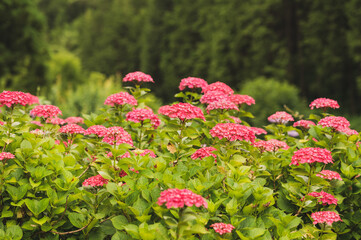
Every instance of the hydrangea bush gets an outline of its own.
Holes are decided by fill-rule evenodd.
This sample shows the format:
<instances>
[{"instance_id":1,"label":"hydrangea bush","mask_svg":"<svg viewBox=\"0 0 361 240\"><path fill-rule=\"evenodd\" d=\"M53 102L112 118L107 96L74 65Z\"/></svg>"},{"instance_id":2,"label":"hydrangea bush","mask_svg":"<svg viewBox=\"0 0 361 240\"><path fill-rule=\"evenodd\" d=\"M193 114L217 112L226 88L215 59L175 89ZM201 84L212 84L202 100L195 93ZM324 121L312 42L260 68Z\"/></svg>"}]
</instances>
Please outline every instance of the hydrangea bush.
<instances>
[{"instance_id":1,"label":"hydrangea bush","mask_svg":"<svg viewBox=\"0 0 361 240\"><path fill-rule=\"evenodd\" d=\"M257 104L251 96L235 94L231 88L222 82L209 84L203 79L191 77L180 80L180 93L174 95L182 100L155 110L147 107L141 97L151 91L143 86L155 82L151 76L140 72L127 74L124 80L127 91L114 94L105 99L102 113L61 119L61 109L51 105L40 105L37 97L25 93L6 91L0 94L1 114L0 123L0 239L150 239L330 239L361 239L361 177L360 138L358 132L352 129L346 118L331 115L327 110L340 107L334 99L318 98L309 105L315 113L302 119L300 114L293 116L291 112L279 111L270 116L263 116L271 122L261 129L247 124L252 114L243 110L243 105Z\"/></svg>"}]
</instances>

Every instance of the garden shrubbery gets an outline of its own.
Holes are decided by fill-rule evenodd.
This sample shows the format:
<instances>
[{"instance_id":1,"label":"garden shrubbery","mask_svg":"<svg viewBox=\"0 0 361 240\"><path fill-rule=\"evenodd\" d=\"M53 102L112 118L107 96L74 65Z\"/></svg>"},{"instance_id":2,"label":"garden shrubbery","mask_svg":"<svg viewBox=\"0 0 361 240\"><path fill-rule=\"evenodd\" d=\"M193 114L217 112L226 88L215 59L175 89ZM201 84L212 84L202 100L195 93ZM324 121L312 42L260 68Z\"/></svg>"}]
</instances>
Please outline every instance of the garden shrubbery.
<instances>
[{"instance_id":1,"label":"garden shrubbery","mask_svg":"<svg viewBox=\"0 0 361 240\"><path fill-rule=\"evenodd\" d=\"M140 72L128 74L123 80L129 84L128 91L110 95L100 113L60 119L61 109L51 105L40 105L37 97L21 92L3 91L0 95L0 103L2 107L0 127L0 209L1 213L0 234L1 239L229 239L359 239L361 235L360 221L361 164L358 132L351 129L347 119L327 113L329 109L339 107L336 101L324 98L317 99L309 107L323 109L322 114L300 118L301 114L293 115L281 110L267 117L270 124L262 128L252 127L247 123L254 115L242 109L244 105L258 104L251 96L234 94L231 88L220 82L209 84L200 78L185 78L180 83L181 92L175 95L182 101L160 107L157 114L146 105L144 96L151 90L143 87L155 81L150 76Z\"/></svg>"}]
</instances>

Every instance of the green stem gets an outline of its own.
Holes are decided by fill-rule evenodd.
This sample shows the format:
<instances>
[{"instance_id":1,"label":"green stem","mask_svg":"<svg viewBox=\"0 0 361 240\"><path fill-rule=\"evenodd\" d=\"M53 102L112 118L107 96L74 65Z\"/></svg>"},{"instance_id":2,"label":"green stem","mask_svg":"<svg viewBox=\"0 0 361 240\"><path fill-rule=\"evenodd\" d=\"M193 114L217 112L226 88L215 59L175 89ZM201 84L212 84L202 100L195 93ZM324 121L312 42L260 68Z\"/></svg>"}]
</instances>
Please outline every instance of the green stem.
<instances>
[{"instance_id":1,"label":"green stem","mask_svg":"<svg viewBox=\"0 0 361 240\"><path fill-rule=\"evenodd\" d=\"M307 196L310 190L311 182L311 177L313 173L313 166L311 163L310 167L309 176L308 180L306 193L305 196ZM298 216L301 212L304 207L305 202L305 198L302 202L301 206L300 207L295 216Z\"/></svg>"},{"instance_id":2,"label":"green stem","mask_svg":"<svg viewBox=\"0 0 361 240\"><path fill-rule=\"evenodd\" d=\"M184 208L180 208L179 213L179 219L177 227L176 236L178 237L175 239L181 239L180 230L180 225L182 224L180 224L184 210L186 209Z\"/></svg>"}]
</instances>

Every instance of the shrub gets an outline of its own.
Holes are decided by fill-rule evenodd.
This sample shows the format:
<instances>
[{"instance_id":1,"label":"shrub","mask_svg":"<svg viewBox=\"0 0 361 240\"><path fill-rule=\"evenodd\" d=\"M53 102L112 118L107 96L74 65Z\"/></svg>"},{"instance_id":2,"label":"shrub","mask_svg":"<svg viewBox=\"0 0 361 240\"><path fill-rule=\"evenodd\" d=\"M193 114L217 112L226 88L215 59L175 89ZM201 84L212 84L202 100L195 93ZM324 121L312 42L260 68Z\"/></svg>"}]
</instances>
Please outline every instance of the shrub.
<instances>
[{"instance_id":1,"label":"shrub","mask_svg":"<svg viewBox=\"0 0 361 240\"><path fill-rule=\"evenodd\" d=\"M315 125L305 122L292 126L292 116L277 113L288 118L266 125L267 135L263 129L249 127L243 122L251 114L243 110L216 108L207 112L205 106L199 102L201 94L191 90L176 94L187 103L177 103L161 107L158 116L148 111L134 111L133 106L119 102L112 106L104 105L99 114L83 115L84 121L77 124L55 121L53 125L42 115L28 114L34 106L31 102L8 101L9 96L19 96L23 94L0 94L0 104L9 103L2 107L0 127L0 210L0 238L5 239L270 239L359 239L361 235L360 221L361 207L359 200L361 189L360 138L358 133L350 129L346 119L325 114L321 115L312 114L309 118ZM143 98L149 92L138 82L136 87L127 88L136 99L139 108L145 109ZM232 101L231 93L226 93L221 101ZM321 120L329 124L326 128L317 123Z\"/></svg>"}]
</instances>

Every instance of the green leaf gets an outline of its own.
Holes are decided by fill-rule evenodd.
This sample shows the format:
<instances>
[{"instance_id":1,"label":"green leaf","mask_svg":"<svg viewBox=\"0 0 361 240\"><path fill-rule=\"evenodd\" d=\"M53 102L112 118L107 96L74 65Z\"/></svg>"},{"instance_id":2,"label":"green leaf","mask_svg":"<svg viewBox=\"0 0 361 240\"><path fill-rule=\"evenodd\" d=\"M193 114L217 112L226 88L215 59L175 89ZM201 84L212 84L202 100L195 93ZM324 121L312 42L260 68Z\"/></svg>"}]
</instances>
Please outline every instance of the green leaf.
<instances>
[{"instance_id":1,"label":"green leaf","mask_svg":"<svg viewBox=\"0 0 361 240\"><path fill-rule=\"evenodd\" d=\"M120 215L113 217L111 220L112 223L115 228L119 230L123 230L124 228L124 226L128 224L128 221L125 216L121 215Z\"/></svg>"},{"instance_id":2,"label":"green leaf","mask_svg":"<svg viewBox=\"0 0 361 240\"><path fill-rule=\"evenodd\" d=\"M133 237L137 239L139 239L140 238L138 226L133 224L128 224L124 226L124 230Z\"/></svg>"},{"instance_id":3,"label":"green leaf","mask_svg":"<svg viewBox=\"0 0 361 240\"><path fill-rule=\"evenodd\" d=\"M9 227L6 230L6 236L10 237L10 239L15 240L21 240L23 236L23 233L21 227L17 225L13 225Z\"/></svg>"},{"instance_id":4,"label":"green leaf","mask_svg":"<svg viewBox=\"0 0 361 240\"><path fill-rule=\"evenodd\" d=\"M32 145L29 141L25 140L23 140L20 145L20 148L23 149L32 149Z\"/></svg>"},{"instance_id":5,"label":"green leaf","mask_svg":"<svg viewBox=\"0 0 361 240\"><path fill-rule=\"evenodd\" d=\"M6 190L11 196L13 201L18 201L22 199L25 195L27 192L29 186L28 184L24 184L19 187L15 187L11 185L6 185Z\"/></svg>"},{"instance_id":6,"label":"green leaf","mask_svg":"<svg viewBox=\"0 0 361 240\"><path fill-rule=\"evenodd\" d=\"M45 211L49 204L49 198L45 198L39 201L34 199L26 199L25 201L26 205L31 212L37 217L38 215L44 211Z\"/></svg>"},{"instance_id":7,"label":"green leaf","mask_svg":"<svg viewBox=\"0 0 361 240\"><path fill-rule=\"evenodd\" d=\"M226 212L230 215L232 216L233 215L238 211L237 200L235 198L231 198L233 199L229 201L226 205Z\"/></svg>"},{"instance_id":8,"label":"green leaf","mask_svg":"<svg viewBox=\"0 0 361 240\"><path fill-rule=\"evenodd\" d=\"M76 158L72 155L67 155L63 160L65 165L68 166L74 166L76 163Z\"/></svg>"},{"instance_id":9,"label":"green leaf","mask_svg":"<svg viewBox=\"0 0 361 240\"><path fill-rule=\"evenodd\" d=\"M86 222L85 216L84 214L72 212L68 214L68 218L73 225L78 228L83 228L81 227L85 226Z\"/></svg>"}]
</instances>

